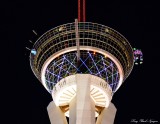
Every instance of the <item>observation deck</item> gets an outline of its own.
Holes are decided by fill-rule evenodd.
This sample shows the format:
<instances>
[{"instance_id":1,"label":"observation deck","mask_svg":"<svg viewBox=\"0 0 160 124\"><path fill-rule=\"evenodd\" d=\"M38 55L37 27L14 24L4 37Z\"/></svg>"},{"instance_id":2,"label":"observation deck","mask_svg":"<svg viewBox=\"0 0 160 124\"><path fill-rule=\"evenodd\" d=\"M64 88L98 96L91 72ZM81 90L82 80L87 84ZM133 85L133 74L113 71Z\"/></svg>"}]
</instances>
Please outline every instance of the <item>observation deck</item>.
<instances>
[{"instance_id":1,"label":"observation deck","mask_svg":"<svg viewBox=\"0 0 160 124\"><path fill-rule=\"evenodd\" d=\"M30 54L30 63L32 70L36 76L43 84L48 91L51 93L54 87L59 81L68 76L78 74L90 74L101 78L109 84L111 88L113 93L117 90L123 81L127 78L131 71L133 67L133 52L132 48L126 38L119 33L115 30L109 27L100 24L89 22L78 22L78 39L76 36L76 27L75 22L72 23L64 24L56 27L48 31L41 36L35 43L32 49L36 50L36 54ZM79 41L80 62L77 62L77 46L76 42L77 38Z\"/></svg>"}]
</instances>

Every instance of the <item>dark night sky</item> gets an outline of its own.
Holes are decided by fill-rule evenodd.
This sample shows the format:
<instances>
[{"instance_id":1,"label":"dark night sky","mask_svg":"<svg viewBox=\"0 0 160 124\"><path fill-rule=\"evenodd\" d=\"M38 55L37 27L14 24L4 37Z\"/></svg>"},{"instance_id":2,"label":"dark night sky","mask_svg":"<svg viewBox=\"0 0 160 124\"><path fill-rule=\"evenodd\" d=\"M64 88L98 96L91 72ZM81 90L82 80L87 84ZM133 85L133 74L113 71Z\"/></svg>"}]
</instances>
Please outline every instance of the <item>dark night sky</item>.
<instances>
[{"instance_id":1,"label":"dark night sky","mask_svg":"<svg viewBox=\"0 0 160 124\"><path fill-rule=\"evenodd\" d=\"M3 60L7 59L5 62L7 69L5 69L5 83L7 91L5 90L6 99L9 99L9 109L11 106L9 117L6 121L10 121L14 124L50 124L46 108L52 99L50 95L32 73L29 62L29 52L25 48L26 46L30 48L33 46L29 41L30 40L34 41L39 37L33 34L32 30L35 29L40 36L46 31L56 26L70 22L73 22L75 18L77 18L77 0L47 0L43 1L37 0L32 1L16 0L14 1L10 1L0 4L2 11L1 19L2 23L1 30L2 37L1 40L7 47L2 46L7 53ZM117 108L117 112L115 120L115 124L130 124L132 119L154 119L160 122L160 114L159 89L158 84L160 83L158 79L159 77L159 62L160 54L159 50L160 48L158 42L160 42L158 37L160 33L159 26L159 19L160 11L158 8L158 2L141 0L141 2L137 1L109 0L87 0L87 21L94 22L109 26L118 31L128 39L132 46L132 47L141 48L144 55L144 64L139 66L134 66L133 71L121 87L115 94L112 101ZM9 118L13 116L13 120Z\"/></svg>"}]
</instances>

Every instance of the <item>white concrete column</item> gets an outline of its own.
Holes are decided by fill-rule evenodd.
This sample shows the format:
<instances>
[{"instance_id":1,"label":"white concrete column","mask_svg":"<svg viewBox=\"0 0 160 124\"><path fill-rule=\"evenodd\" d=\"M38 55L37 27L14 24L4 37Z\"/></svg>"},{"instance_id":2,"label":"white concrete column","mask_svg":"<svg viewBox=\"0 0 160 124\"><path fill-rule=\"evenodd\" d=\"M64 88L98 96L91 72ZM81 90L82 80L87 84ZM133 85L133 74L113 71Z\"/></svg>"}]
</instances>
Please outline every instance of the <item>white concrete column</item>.
<instances>
[{"instance_id":1,"label":"white concrete column","mask_svg":"<svg viewBox=\"0 0 160 124\"><path fill-rule=\"evenodd\" d=\"M104 111L103 109L100 115L99 115L97 119L96 124L114 124L114 120L116 113L117 110L113 103L110 103L109 107L108 108L104 108Z\"/></svg>"},{"instance_id":2,"label":"white concrete column","mask_svg":"<svg viewBox=\"0 0 160 124\"><path fill-rule=\"evenodd\" d=\"M51 124L68 124L67 120L66 119L65 115L59 107L55 105L56 104L52 101L53 102L50 102L47 108L48 113L50 120Z\"/></svg>"},{"instance_id":3,"label":"white concrete column","mask_svg":"<svg viewBox=\"0 0 160 124\"><path fill-rule=\"evenodd\" d=\"M76 124L76 95L69 104L69 124Z\"/></svg>"},{"instance_id":4,"label":"white concrete column","mask_svg":"<svg viewBox=\"0 0 160 124\"><path fill-rule=\"evenodd\" d=\"M70 107L70 112L73 112L77 114L74 114L70 113L71 117L68 118L76 118L75 120L70 122L70 124L95 124L95 107L94 103L91 98L90 95L90 75L86 74L77 74L76 77L76 82L77 90L76 94L75 101L73 100L74 103L72 103L77 105L70 105L73 107ZM76 109L76 113L74 110L71 109Z\"/></svg>"}]
</instances>

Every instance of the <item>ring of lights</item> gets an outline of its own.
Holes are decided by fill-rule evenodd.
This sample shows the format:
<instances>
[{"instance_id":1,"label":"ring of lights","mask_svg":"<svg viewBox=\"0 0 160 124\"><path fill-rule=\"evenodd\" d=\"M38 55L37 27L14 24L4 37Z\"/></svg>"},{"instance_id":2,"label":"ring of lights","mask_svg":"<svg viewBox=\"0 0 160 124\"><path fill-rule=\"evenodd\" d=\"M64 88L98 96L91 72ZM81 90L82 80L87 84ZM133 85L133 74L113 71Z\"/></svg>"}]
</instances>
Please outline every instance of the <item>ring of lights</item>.
<instances>
[{"instance_id":1,"label":"ring of lights","mask_svg":"<svg viewBox=\"0 0 160 124\"><path fill-rule=\"evenodd\" d=\"M123 69L119 61L111 54L106 51L103 50L98 48L87 46L88 47L84 46L80 46L80 50L84 50L89 51L87 50L94 51L108 57L109 58L114 62L118 69L118 71L120 75L120 77L118 85L116 91L118 90L118 89L121 85L123 81L124 74ZM46 69L52 60L53 60L59 56L72 51L76 51L77 49L77 47L69 47L71 48L67 48L57 52L49 57L45 62L43 65L41 72L41 81L45 88L49 91L46 85L45 80L45 75Z\"/></svg>"}]
</instances>

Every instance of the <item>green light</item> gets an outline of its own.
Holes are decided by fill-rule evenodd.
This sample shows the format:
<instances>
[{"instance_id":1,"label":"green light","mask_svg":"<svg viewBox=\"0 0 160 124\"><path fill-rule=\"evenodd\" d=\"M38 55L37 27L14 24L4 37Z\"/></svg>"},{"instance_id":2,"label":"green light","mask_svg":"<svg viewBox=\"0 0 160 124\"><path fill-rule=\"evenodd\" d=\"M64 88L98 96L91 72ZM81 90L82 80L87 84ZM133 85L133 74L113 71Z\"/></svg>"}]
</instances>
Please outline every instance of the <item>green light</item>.
<instances>
[{"instance_id":1,"label":"green light","mask_svg":"<svg viewBox=\"0 0 160 124\"><path fill-rule=\"evenodd\" d=\"M136 48L133 48L133 50L136 50Z\"/></svg>"},{"instance_id":2,"label":"green light","mask_svg":"<svg viewBox=\"0 0 160 124\"><path fill-rule=\"evenodd\" d=\"M141 65L143 62L140 62Z\"/></svg>"},{"instance_id":3,"label":"green light","mask_svg":"<svg viewBox=\"0 0 160 124\"><path fill-rule=\"evenodd\" d=\"M96 64L95 62L96 65L102 60L99 60ZM89 67L90 71L94 66L94 65L90 68ZM88 70L85 72L86 73Z\"/></svg>"}]
</instances>

